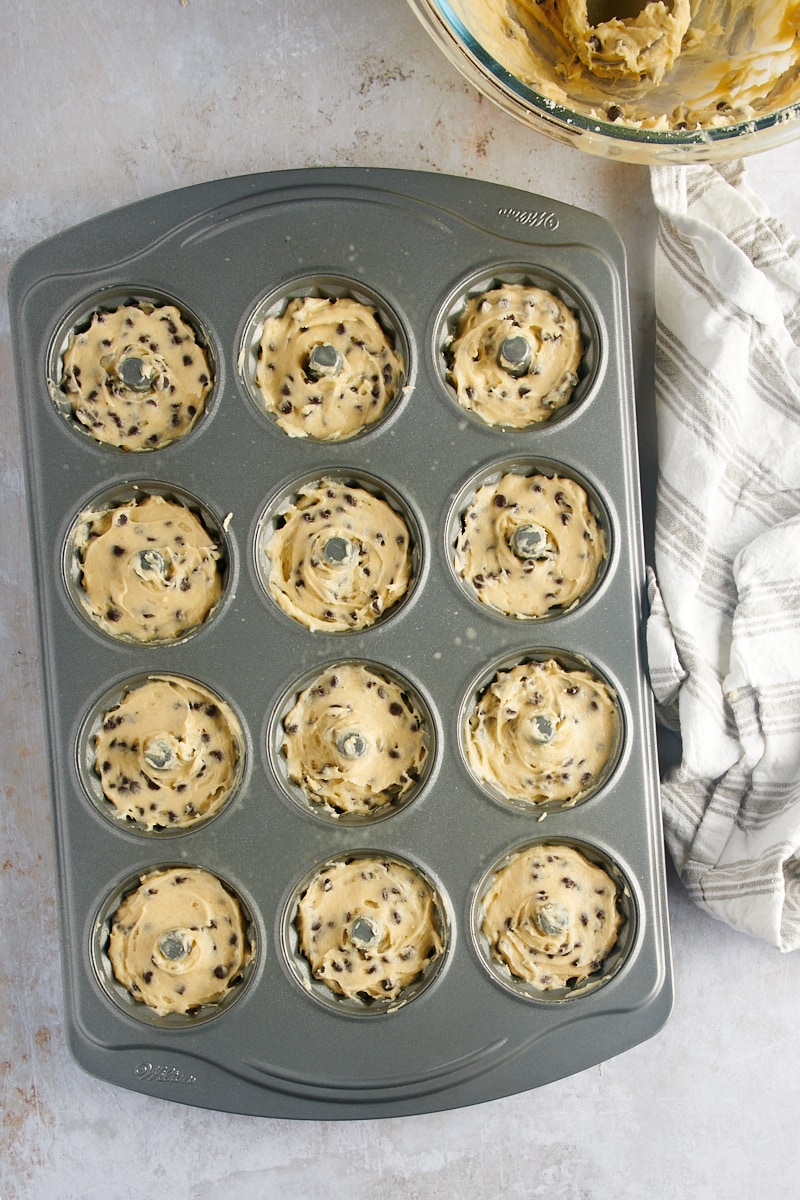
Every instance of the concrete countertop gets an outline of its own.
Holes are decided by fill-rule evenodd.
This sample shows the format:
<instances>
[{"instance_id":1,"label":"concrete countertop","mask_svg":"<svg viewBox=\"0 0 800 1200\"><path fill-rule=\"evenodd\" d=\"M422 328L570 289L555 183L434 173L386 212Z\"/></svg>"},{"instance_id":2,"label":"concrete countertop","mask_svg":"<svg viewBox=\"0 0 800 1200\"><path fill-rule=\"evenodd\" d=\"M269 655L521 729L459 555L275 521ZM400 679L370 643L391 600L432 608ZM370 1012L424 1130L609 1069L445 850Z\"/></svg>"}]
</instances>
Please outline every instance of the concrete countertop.
<instances>
[{"instance_id":1,"label":"concrete countertop","mask_svg":"<svg viewBox=\"0 0 800 1200\"><path fill-rule=\"evenodd\" d=\"M785 956L712 920L690 902L672 872L668 880L676 998L671 1020L652 1040L599 1066L532 1092L459 1111L374 1122L293 1122L218 1114L135 1094L90 1078L71 1061L63 1037L54 870L21 453L5 287L11 264L25 248L81 220L131 201L191 183L257 171L321 165L385 166L441 171L529 189L597 212L614 223L627 246L646 505L651 501L655 462L652 386L654 211L647 169L599 160L529 132L479 96L447 63L402 0L227 0L143 0L128 8L97 0L41 0L28 7L3 4L1 52L4 118L0 132L2 296L0 300L0 446L2 619L0 891L0 1199L204 1200L223 1192L236 1200L401 1197L405 1200L570 1198L778 1200L795 1194L800 1157L797 1064L800 1047L800 956ZM800 233L796 199L800 181L800 143L749 159L749 182L778 216Z\"/></svg>"}]
</instances>

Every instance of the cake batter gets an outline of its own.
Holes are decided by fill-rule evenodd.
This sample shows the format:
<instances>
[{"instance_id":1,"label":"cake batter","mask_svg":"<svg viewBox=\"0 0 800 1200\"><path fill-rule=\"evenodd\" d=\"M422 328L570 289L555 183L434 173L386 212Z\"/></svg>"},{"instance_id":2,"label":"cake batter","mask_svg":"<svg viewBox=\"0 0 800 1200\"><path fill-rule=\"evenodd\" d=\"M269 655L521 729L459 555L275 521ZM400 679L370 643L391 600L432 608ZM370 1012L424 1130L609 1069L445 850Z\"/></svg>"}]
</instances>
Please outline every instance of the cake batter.
<instances>
[{"instance_id":1,"label":"cake batter","mask_svg":"<svg viewBox=\"0 0 800 1200\"><path fill-rule=\"evenodd\" d=\"M464 514L453 560L457 573L472 586L478 601L511 617L540 618L557 611L564 611L577 604L592 586L606 554L606 535L592 512L584 489L571 478L538 474L530 476L508 472L496 482L481 486Z\"/></svg>"},{"instance_id":2,"label":"cake batter","mask_svg":"<svg viewBox=\"0 0 800 1200\"><path fill-rule=\"evenodd\" d=\"M94 739L94 768L106 799L112 804L117 815L147 829L188 828L213 814L224 804L236 782L243 743L240 725L231 708L202 685L174 676L152 676L129 689L118 703L104 713Z\"/></svg>"},{"instance_id":3,"label":"cake batter","mask_svg":"<svg viewBox=\"0 0 800 1200\"><path fill-rule=\"evenodd\" d=\"M308 437L322 441L343 440L354 436L378 420L401 387L403 363L380 324L375 310L351 297L327 298L309 296L291 299L282 314L265 319L255 378L268 410L275 415L277 423L290 437Z\"/></svg>"},{"instance_id":4,"label":"cake batter","mask_svg":"<svg viewBox=\"0 0 800 1200\"><path fill-rule=\"evenodd\" d=\"M300 694L284 721L283 751L291 779L302 788L308 797L337 813L369 814L406 795L418 780L428 753L428 736L422 716L415 708L402 686L361 664L343 663L327 669Z\"/></svg>"},{"instance_id":5,"label":"cake batter","mask_svg":"<svg viewBox=\"0 0 800 1200\"><path fill-rule=\"evenodd\" d=\"M307 957L314 977L340 996L361 999L396 1000L443 951L434 895L426 881L412 868L395 861L375 858L357 858L327 865L312 882L299 902L297 917L300 951Z\"/></svg>"},{"instance_id":6,"label":"cake batter","mask_svg":"<svg viewBox=\"0 0 800 1200\"><path fill-rule=\"evenodd\" d=\"M201 869L180 867L157 870L142 876L139 887L125 898L112 918L108 954L116 978L135 999L162 1015L173 1013L186 1014L203 1006L220 1002L238 980L251 954L240 904L211 873Z\"/></svg>"},{"instance_id":7,"label":"cake batter","mask_svg":"<svg viewBox=\"0 0 800 1200\"><path fill-rule=\"evenodd\" d=\"M520 664L508 670L499 671L470 714L464 737L468 760L476 775L509 799L535 804L557 802L567 808L596 788L616 748L619 736L619 714L615 696L609 687L587 671L566 669L552 659Z\"/></svg>"},{"instance_id":8,"label":"cake batter","mask_svg":"<svg viewBox=\"0 0 800 1200\"><path fill-rule=\"evenodd\" d=\"M269 592L284 611L312 631L341 631L369 627L405 595L411 583L411 552L409 532L402 517L386 502L365 489L329 478L303 486L295 499L282 513L282 525L275 529L265 547Z\"/></svg>"},{"instance_id":9,"label":"cake batter","mask_svg":"<svg viewBox=\"0 0 800 1200\"><path fill-rule=\"evenodd\" d=\"M587 860L581 853L568 845L536 845L515 855L496 875L482 901L482 931L489 942L492 953L516 977L543 991L576 986L603 968L603 962L616 943L622 919L617 907L617 886L607 873Z\"/></svg>"},{"instance_id":10,"label":"cake batter","mask_svg":"<svg viewBox=\"0 0 800 1200\"><path fill-rule=\"evenodd\" d=\"M157 450L186 435L203 412L212 386L212 370L206 352L176 307L169 305L158 307L144 303L125 305L111 311L96 310L87 330L72 335L64 355L60 389L68 399L74 416L100 442L131 451Z\"/></svg>"},{"instance_id":11,"label":"cake batter","mask_svg":"<svg viewBox=\"0 0 800 1200\"><path fill-rule=\"evenodd\" d=\"M452 342L447 351L451 378L460 405L491 425L519 429L548 420L555 411L567 404L578 381L578 370L584 351L579 323L574 313L556 296L542 288L518 284L505 284L470 299L458 321Z\"/></svg>"},{"instance_id":12,"label":"cake batter","mask_svg":"<svg viewBox=\"0 0 800 1200\"><path fill-rule=\"evenodd\" d=\"M637 128L663 131L685 129L701 131L753 120L800 101L800 51L795 0L654 0L642 5L623 2L592 5L588 0L453 0L454 11L471 33L499 64L552 104L565 106L591 121L598 119Z\"/></svg>"},{"instance_id":13,"label":"cake batter","mask_svg":"<svg viewBox=\"0 0 800 1200\"><path fill-rule=\"evenodd\" d=\"M80 516L73 544L81 570L82 604L92 619L111 636L144 643L161 643L180 639L206 620L218 604L222 591L220 549L198 516L181 503L153 494L101 511L87 511Z\"/></svg>"}]
</instances>

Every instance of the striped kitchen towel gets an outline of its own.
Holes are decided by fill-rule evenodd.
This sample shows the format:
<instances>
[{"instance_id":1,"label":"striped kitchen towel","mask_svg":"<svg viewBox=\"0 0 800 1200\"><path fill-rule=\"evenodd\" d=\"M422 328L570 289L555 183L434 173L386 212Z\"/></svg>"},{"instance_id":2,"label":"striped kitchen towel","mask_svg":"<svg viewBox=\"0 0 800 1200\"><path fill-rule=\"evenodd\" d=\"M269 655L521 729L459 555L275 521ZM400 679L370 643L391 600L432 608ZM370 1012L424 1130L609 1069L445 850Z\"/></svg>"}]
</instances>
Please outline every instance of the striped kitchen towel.
<instances>
[{"instance_id":1,"label":"striped kitchen towel","mask_svg":"<svg viewBox=\"0 0 800 1200\"><path fill-rule=\"evenodd\" d=\"M656 256L656 395L659 469L654 572L649 573L648 653L651 681L661 718L681 731L681 762L662 779L662 804L668 849L691 896L712 915L785 951L800 947L800 243L768 211L746 182L742 161L719 166L657 167L651 169L652 191L660 216Z\"/></svg>"}]
</instances>

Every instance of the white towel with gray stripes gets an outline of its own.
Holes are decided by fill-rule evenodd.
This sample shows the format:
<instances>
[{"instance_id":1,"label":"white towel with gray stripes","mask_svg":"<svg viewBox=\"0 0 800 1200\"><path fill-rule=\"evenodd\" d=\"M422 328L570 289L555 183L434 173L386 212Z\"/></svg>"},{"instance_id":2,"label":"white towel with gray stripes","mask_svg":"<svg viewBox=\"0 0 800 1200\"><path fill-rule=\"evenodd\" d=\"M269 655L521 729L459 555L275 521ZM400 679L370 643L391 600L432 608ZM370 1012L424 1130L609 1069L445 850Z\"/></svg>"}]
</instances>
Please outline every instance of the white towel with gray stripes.
<instances>
[{"instance_id":1,"label":"white towel with gray stripes","mask_svg":"<svg viewBox=\"0 0 800 1200\"><path fill-rule=\"evenodd\" d=\"M662 805L668 850L690 895L715 918L786 951L800 947L800 244L750 189L742 161L720 166L652 167L652 191L660 217L656 256L656 395L659 474L656 511L655 574L650 571L647 640L651 682L661 719L681 731L681 762L662 779Z\"/></svg>"}]
</instances>

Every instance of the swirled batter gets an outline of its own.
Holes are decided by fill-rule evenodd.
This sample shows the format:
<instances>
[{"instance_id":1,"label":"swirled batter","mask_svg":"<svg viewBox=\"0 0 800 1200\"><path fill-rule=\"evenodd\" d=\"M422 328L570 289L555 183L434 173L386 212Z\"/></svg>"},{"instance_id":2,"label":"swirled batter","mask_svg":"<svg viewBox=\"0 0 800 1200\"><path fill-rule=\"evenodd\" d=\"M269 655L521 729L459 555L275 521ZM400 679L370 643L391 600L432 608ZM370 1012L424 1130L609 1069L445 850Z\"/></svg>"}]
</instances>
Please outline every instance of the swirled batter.
<instances>
[{"instance_id":1,"label":"swirled batter","mask_svg":"<svg viewBox=\"0 0 800 1200\"><path fill-rule=\"evenodd\" d=\"M583 343L579 323L574 313L555 295L538 287L521 284L505 284L470 299L459 320L448 352L450 375L460 405L493 426L502 426L517 429L548 420L556 410L567 404L578 380L578 371L583 354Z\"/></svg>"},{"instance_id":2,"label":"swirled batter","mask_svg":"<svg viewBox=\"0 0 800 1200\"><path fill-rule=\"evenodd\" d=\"M555 801L569 807L595 788L616 748L619 735L619 713L614 695L607 685L585 670L567 670L553 660L526 663L498 672L471 712L465 734L465 746L469 763L478 777L500 791L506 798L536 804Z\"/></svg>"},{"instance_id":3,"label":"swirled batter","mask_svg":"<svg viewBox=\"0 0 800 1200\"><path fill-rule=\"evenodd\" d=\"M68 397L74 417L100 442L133 451L159 449L188 434L203 411L212 385L212 372L205 349L197 341L194 333L174 305L158 307L143 303L122 306L112 311L96 310L87 331L72 334L64 355L60 390Z\"/></svg>"},{"instance_id":4,"label":"swirled batter","mask_svg":"<svg viewBox=\"0 0 800 1200\"><path fill-rule=\"evenodd\" d=\"M82 603L91 618L112 636L151 644L179 639L207 620L221 597L220 549L199 518L184 505L157 495L150 495L107 510L83 512L78 521L73 545L81 569Z\"/></svg>"},{"instance_id":5,"label":"swirled batter","mask_svg":"<svg viewBox=\"0 0 800 1200\"><path fill-rule=\"evenodd\" d=\"M357 858L328 865L317 875L299 902L296 920L300 949L308 960L313 975L335 993L349 998L395 1000L442 952L443 947L435 897L428 883L413 869L396 861L373 858Z\"/></svg>"},{"instance_id":6,"label":"swirled batter","mask_svg":"<svg viewBox=\"0 0 800 1200\"><path fill-rule=\"evenodd\" d=\"M147 828L187 828L217 811L226 800L236 782L242 744L241 728L232 710L210 690L185 678L154 676L128 690L119 702L104 713L94 739L94 767L106 799L113 805L117 815Z\"/></svg>"},{"instance_id":7,"label":"swirled batter","mask_svg":"<svg viewBox=\"0 0 800 1200\"><path fill-rule=\"evenodd\" d=\"M512 975L543 991L577 985L602 968L604 960L616 943L622 920L617 904L618 889L611 877L572 847L564 845L536 845L515 855L495 876L482 901L482 930L495 957L508 968Z\"/></svg>"},{"instance_id":8,"label":"swirled batter","mask_svg":"<svg viewBox=\"0 0 800 1200\"><path fill-rule=\"evenodd\" d=\"M367 814L384 807L408 793L418 779L428 752L428 735L422 717L400 685L360 664L344 663L328 669L301 693L284 721L283 749L290 777L310 798L337 813Z\"/></svg>"},{"instance_id":9,"label":"swirled batter","mask_svg":"<svg viewBox=\"0 0 800 1200\"><path fill-rule=\"evenodd\" d=\"M112 918L108 954L116 979L129 991L132 997L162 1015L173 1013L186 1014L202 1006L220 1002L238 980L251 954L240 904L213 875L203 869L178 867L154 871L141 877L139 888L125 897Z\"/></svg>"},{"instance_id":10,"label":"swirled batter","mask_svg":"<svg viewBox=\"0 0 800 1200\"><path fill-rule=\"evenodd\" d=\"M511 617L538 618L573 607L593 585L606 552L606 535L591 510L585 490L574 479L536 475L529 476L509 472L496 482L482 485L462 517L462 527L455 545L454 563L457 573L474 588L477 600Z\"/></svg>"},{"instance_id":11,"label":"swirled batter","mask_svg":"<svg viewBox=\"0 0 800 1200\"><path fill-rule=\"evenodd\" d=\"M302 487L294 501L282 513L283 524L275 530L264 548L268 563L268 587L271 595L285 612L312 631L341 631L368 627L405 595L411 582L411 547L408 529L402 517L388 503L365 489L327 478Z\"/></svg>"},{"instance_id":12,"label":"swirled batter","mask_svg":"<svg viewBox=\"0 0 800 1200\"><path fill-rule=\"evenodd\" d=\"M276 415L277 424L290 436L329 441L350 438L378 420L399 389L404 366L378 319L374 309L352 298L299 297L291 300L282 314L265 319L255 379L269 411Z\"/></svg>"}]
</instances>

